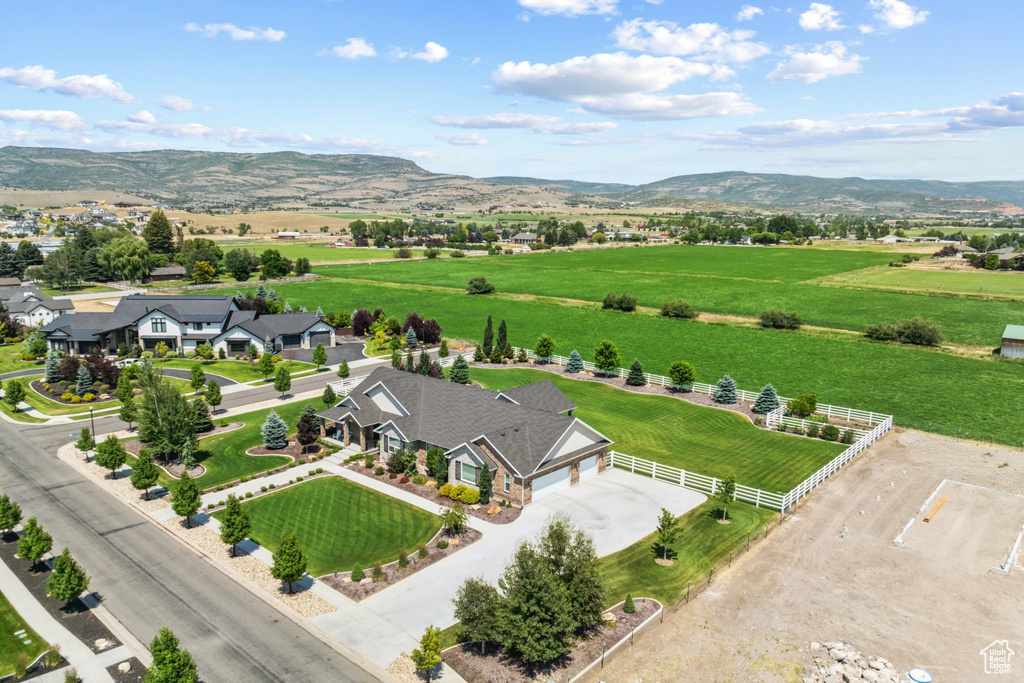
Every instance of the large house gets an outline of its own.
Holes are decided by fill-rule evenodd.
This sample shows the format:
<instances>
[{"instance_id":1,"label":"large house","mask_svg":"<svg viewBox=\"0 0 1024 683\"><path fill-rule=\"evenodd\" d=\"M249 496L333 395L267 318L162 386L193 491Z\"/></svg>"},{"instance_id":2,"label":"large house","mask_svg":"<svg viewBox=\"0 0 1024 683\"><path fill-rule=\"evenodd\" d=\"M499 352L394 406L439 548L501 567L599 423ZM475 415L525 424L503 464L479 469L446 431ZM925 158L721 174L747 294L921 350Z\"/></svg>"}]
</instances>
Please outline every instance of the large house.
<instances>
[{"instance_id":1,"label":"large house","mask_svg":"<svg viewBox=\"0 0 1024 683\"><path fill-rule=\"evenodd\" d=\"M229 355L246 354L251 343L262 351L266 340L270 340L276 350L308 349L322 343L325 348L335 346L335 329L312 313L298 313L258 315L256 311L240 309L234 298L230 296L131 295L121 298L113 312L64 314L41 328L50 346L62 352L84 354L97 349L113 354L121 343L138 344L144 350L152 350L162 341L169 349L184 353L195 350L199 344L210 343L216 352L222 349Z\"/></svg>"},{"instance_id":2,"label":"large house","mask_svg":"<svg viewBox=\"0 0 1024 683\"><path fill-rule=\"evenodd\" d=\"M30 327L36 327L46 325L56 318L73 309L73 303L67 299L54 299L45 297L41 291L33 285L11 286L0 284L0 299L11 317L23 325Z\"/></svg>"},{"instance_id":3,"label":"large house","mask_svg":"<svg viewBox=\"0 0 1024 683\"><path fill-rule=\"evenodd\" d=\"M483 466L492 471L493 496L521 506L570 487L605 470L610 440L572 414L577 406L548 380L499 392L454 383L384 367L375 370L335 406L319 414L328 434L343 441L346 446L356 444L364 451L375 450L383 460L391 453L411 447L417 452L420 469L425 469L427 451L434 445L442 448L448 461L449 482L477 488Z\"/></svg>"}]
</instances>

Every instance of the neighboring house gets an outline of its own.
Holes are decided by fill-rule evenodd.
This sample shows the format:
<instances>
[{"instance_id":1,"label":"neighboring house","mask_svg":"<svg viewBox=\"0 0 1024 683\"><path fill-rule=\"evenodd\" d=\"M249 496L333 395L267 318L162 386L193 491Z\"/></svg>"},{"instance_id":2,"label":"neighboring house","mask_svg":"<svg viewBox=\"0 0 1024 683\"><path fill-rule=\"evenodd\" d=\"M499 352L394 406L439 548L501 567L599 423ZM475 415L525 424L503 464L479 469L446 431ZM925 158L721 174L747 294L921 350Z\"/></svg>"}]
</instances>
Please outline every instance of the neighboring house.
<instances>
[{"instance_id":1,"label":"neighboring house","mask_svg":"<svg viewBox=\"0 0 1024 683\"><path fill-rule=\"evenodd\" d=\"M145 350L152 350L162 341L169 349L184 353L195 350L198 345L209 342L215 349L233 355L246 353L251 342L262 351L265 340L269 338L275 349L309 349L319 343L332 348L336 342L333 328L309 312L260 316L254 311L241 311L232 296L171 295L132 295L121 298L112 313L83 313L63 315L41 328L50 346L63 352L83 354L99 349L113 355L121 343L138 344Z\"/></svg>"},{"instance_id":2,"label":"neighboring house","mask_svg":"<svg viewBox=\"0 0 1024 683\"><path fill-rule=\"evenodd\" d=\"M4 288L9 288L13 287L16 288L21 287L22 282L20 278L14 277L9 277L7 278L0 278L0 292Z\"/></svg>"},{"instance_id":3,"label":"neighboring house","mask_svg":"<svg viewBox=\"0 0 1024 683\"><path fill-rule=\"evenodd\" d=\"M522 232L511 236L511 243L519 245L526 245L536 243L538 240L537 234L532 232Z\"/></svg>"},{"instance_id":4,"label":"neighboring house","mask_svg":"<svg viewBox=\"0 0 1024 683\"><path fill-rule=\"evenodd\" d=\"M1005 357L1018 358L1024 357L1024 326L1018 325L1007 325L1003 333L1000 354Z\"/></svg>"},{"instance_id":5,"label":"neighboring house","mask_svg":"<svg viewBox=\"0 0 1024 683\"><path fill-rule=\"evenodd\" d=\"M151 282L174 281L182 280L186 274L185 268L181 266L162 266L164 267L151 268L147 279Z\"/></svg>"},{"instance_id":6,"label":"neighboring house","mask_svg":"<svg viewBox=\"0 0 1024 683\"><path fill-rule=\"evenodd\" d=\"M604 471L610 440L571 414L576 407L550 380L496 392L384 367L376 368L364 381L336 406L320 413L327 433L349 445L355 443L364 451L375 449L381 459L393 452L411 447L417 452L420 469L425 469L426 452L434 445L444 450L451 483L477 487L483 466L492 471L492 496L521 506L565 489Z\"/></svg>"},{"instance_id":7,"label":"neighboring house","mask_svg":"<svg viewBox=\"0 0 1024 683\"><path fill-rule=\"evenodd\" d=\"M275 239L296 239L300 237L301 233L293 231L278 231Z\"/></svg>"},{"instance_id":8,"label":"neighboring house","mask_svg":"<svg viewBox=\"0 0 1024 683\"><path fill-rule=\"evenodd\" d=\"M39 289L31 285L18 287L4 286L0 282L0 299L10 315L21 324L32 327L44 326L65 313L73 310L73 303L67 299L53 299L45 297ZM15 277L3 281L17 280Z\"/></svg>"}]
</instances>

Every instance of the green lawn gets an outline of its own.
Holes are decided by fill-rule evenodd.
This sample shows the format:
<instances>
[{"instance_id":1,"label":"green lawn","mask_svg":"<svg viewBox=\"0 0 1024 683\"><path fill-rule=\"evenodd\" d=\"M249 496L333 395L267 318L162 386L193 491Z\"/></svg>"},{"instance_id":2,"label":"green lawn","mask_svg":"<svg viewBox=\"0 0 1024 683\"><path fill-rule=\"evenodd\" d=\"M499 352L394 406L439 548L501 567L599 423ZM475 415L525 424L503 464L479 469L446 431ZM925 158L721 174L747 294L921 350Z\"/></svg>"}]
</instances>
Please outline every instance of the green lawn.
<instances>
[{"instance_id":1,"label":"green lawn","mask_svg":"<svg viewBox=\"0 0 1024 683\"><path fill-rule=\"evenodd\" d=\"M624 600L627 594L637 597L653 597L669 607L685 598L688 580L695 587L708 580L708 573L711 568L717 569L728 560L730 551L736 554L745 546L749 534L752 539L777 517L773 511L734 502L728 509L729 524L722 524L717 521L721 514L721 504L713 500L709 500L680 518L679 527L681 531L675 543L670 546L669 554L676 562L668 567L657 565L654 560L662 555L656 549L657 537L654 533L623 550L600 559L599 563L605 582L609 605ZM657 520L651 519L652 527Z\"/></svg>"},{"instance_id":2,"label":"green lawn","mask_svg":"<svg viewBox=\"0 0 1024 683\"><path fill-rule=\"evenodd\" d=\"M53 297L79 294L100 293L107 293L120 291L114 288L100 285L90 284L80 284L68 288L64 290L43 287L41 290L46 297Z\"/></svg>"},{"instance_id":3,"label":"green lawn","mask_svg":"<svg viewBox=\"0 0 1024 683\"><path fill-rule=\"evenodd\" d=\"M25 402L42 413L49 416L81 415L88 414L90 407L96 411L119 406L120 402L115 398L105 401L96 401L91 403L65 404L46 397L33 390L29 385L31 381L40 379L42 375L19 377L17 381L25 387ZM164 377L166 381L177 387L180 392L188 394L193 392L187 380L171 377Z\"/></svg>"},{"instance_id":4,"label":"green lawn","mask_svg":"<svg viewBox=\"0 0 1024 683\"><path fill-rule=\"evenodd\" d=\"M470 377L490 389L499 390L549 379L579 407L574 414L614 441L613 450L708 476L723 478L734 474L738 483L772 492L787 492L841 453L847 446L757 428L744 417L734 412L697 405L671 397L632 393L602 383L568 379L537 370L521 369L486 369L473 366Z\"/></svg>"},{"instance_id":5,"label":"green lawn","mask_svg":"<svg viewBox=\"0 0 1024 683\"><path fill-rule=\"evenodd\" d=\"M290 242L281 240L264 239L256 241L248 240L244 242L234 241L220 245L226 251L235 248L244 248L258 254L267 249L277 249L283 257L293 260L300 258L307 258L313 263L336 263L355 262L393 258L394 249L387 249L344 247L331 247L327 242L313 243L305 241ZM412 249L414 256L422 256L425 249Z\"/></svg>"},{"instance_id":6,"label":"green lawn","mask_svg":"<svg viewBox=\"0 0 1024 683\"><path fill-rule=\"evenodd\" d=\"M172 368L190 371L195 365L200 365L206 374L217 374L242 383L257 380L263 380L264 376L259 370L257 365L247 361L219 360L204 361L189 359L178 358L169 360L154 360L154 367L158 369L163 368ZM283 366L293 374L308 370L313 370L317 367L313 364L297 361L283 360L274 365L274 372L279 367Z\"/></svg>"},{"instance_id":7,"label":"green lawn","mask_svg":"<svg viewBox=\"0 0 1024 683\"><path fill-rule=\"evenodd\" d=\"M821 278L821 283L852 287L870 287L895 291L906 290L1013 297L1018 298L1024 296L1024 272L1017 271L959 270L940 270L905 268L895 268L882 266Z\"/></svg>"},{"instance_id":8,"label":"green lawn","mask_svg":"<svg viewBox=\"0 0 1024 683\"><path fill-rule=\"evenodd\" d=\"M26 350L27 345L24 341L16 344L0 344L0 374L3 374L30 369L37 367L41 368L43 364L41 361L37 362L28 362L22 361L20 357Z\"/></svg>"},{"instance_id":9,"label":"green lawn","mask_svg":"<svg viewBox=\"0 0 1024 683\"><path fill-rule=\"evenodd\" d=\"M35 633L14 609L11 604L4 595L0 592L0 678L14 673L13 659L17 653L22 652L28 656L30 662L34 660L48 648L48 644ZM14 633L23 629L26 633L19 638ZM31 640L29 645L24 644L24 639Z\"/></svg>"},{"instance_id":10,"label":"green lawn","mask_svg":"<svg viewBox=\"0 0 1024 683\"><path fill-rule=\"evenodd\" d=\"M423 510L340 477L333 476L313 480L243 504L252 519L251 539L274 551L283 532L294 532L309 560L308 572L315 576L349 570L358 562L368 573L374 562L388 563L395 560L403 549L412 553L432 538L440 529L440 518ZM224 514L220 510L213 515L219 518Z\"/></svg>"}]
</instances>

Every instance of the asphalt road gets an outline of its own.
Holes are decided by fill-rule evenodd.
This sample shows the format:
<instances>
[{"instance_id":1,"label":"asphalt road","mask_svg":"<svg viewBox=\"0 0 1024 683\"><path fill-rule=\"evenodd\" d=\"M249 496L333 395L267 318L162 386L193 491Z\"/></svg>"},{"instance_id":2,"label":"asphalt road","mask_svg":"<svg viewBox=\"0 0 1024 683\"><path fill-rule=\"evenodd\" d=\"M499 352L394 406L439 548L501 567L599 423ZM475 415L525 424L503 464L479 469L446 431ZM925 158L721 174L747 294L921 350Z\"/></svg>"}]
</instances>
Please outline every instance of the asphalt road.
<instances>
[{"instance_id":1,"label":"asphalt road","mask_svg":"<svg viewBox=\"0 0 1024 683\"><path fill-rule=\"evenodd\" d=\"M56 457L58 447L68 442L75 425L17 425L2 421L0 425L0 489L19 502L27 516L36 516L54 538L55 550L67 545L93 578L90 587L112 614L141 641L148 644L160 626L169 626L197 659L202 679L210 683L238 681L367 681L382 680L330 648L184 546ZM224 396L225 408L273 398L278 394L270 386ZM335 377L331 372L293 380L293 394L320 388ZM100 434L123 428L117 417L96 417L97 430Z\"/></svg>"}]
</instances>

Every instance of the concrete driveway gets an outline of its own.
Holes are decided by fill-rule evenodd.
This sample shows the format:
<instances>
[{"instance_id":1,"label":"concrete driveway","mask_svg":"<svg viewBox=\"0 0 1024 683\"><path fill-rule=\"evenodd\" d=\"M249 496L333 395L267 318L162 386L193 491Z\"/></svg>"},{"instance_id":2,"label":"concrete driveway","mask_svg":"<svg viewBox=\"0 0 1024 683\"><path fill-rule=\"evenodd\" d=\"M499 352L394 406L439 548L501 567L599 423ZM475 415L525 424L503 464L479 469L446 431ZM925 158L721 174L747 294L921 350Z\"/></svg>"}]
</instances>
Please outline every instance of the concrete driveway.
<instances>
[{"instance_id":1,"label":"concrete driveway","mask_svg":"<svg viewBox=\"0 0 1024 683\"><path fill-rule=\"evenodd\" d=\"M363 351L364 344L360 342L356 343L350 342L346 343L340 343L334 347L326 348L327 354L327 360L326 365L338 365L343 359L349 362L365 359ZM279 352L284 359L307 362L312 363L313 349L290 349Z\"/></svg>"},{"instance_id":2,"label":"concrete driveway","mask_svg":"<svg viewBox=\"0 0 1024 683\"><path fill-rule=\"evenodd\" d=\"M465 578L477 576L496 584L504 566L519 541L536 535L553 513L566 512L574 523L593 535L598 556L603 556L625 548L654 531L661 508L665 507L678 516L696 507L707 499L702 494L620 470L610 469L600 475L562 492L550 495L526 507L518 519L509 525L495 525L472 518L472 526L484 532L481 540L447 558L360 602L359 607L369 611L410 637L418 640L427 626L447 627L454 623L452 599ZM347 644L386 649L388 657L401 651L399 644L407 642L405 638L385 639L352 613L334 612L312 620Z\"/></svg>"}]
</instances>

